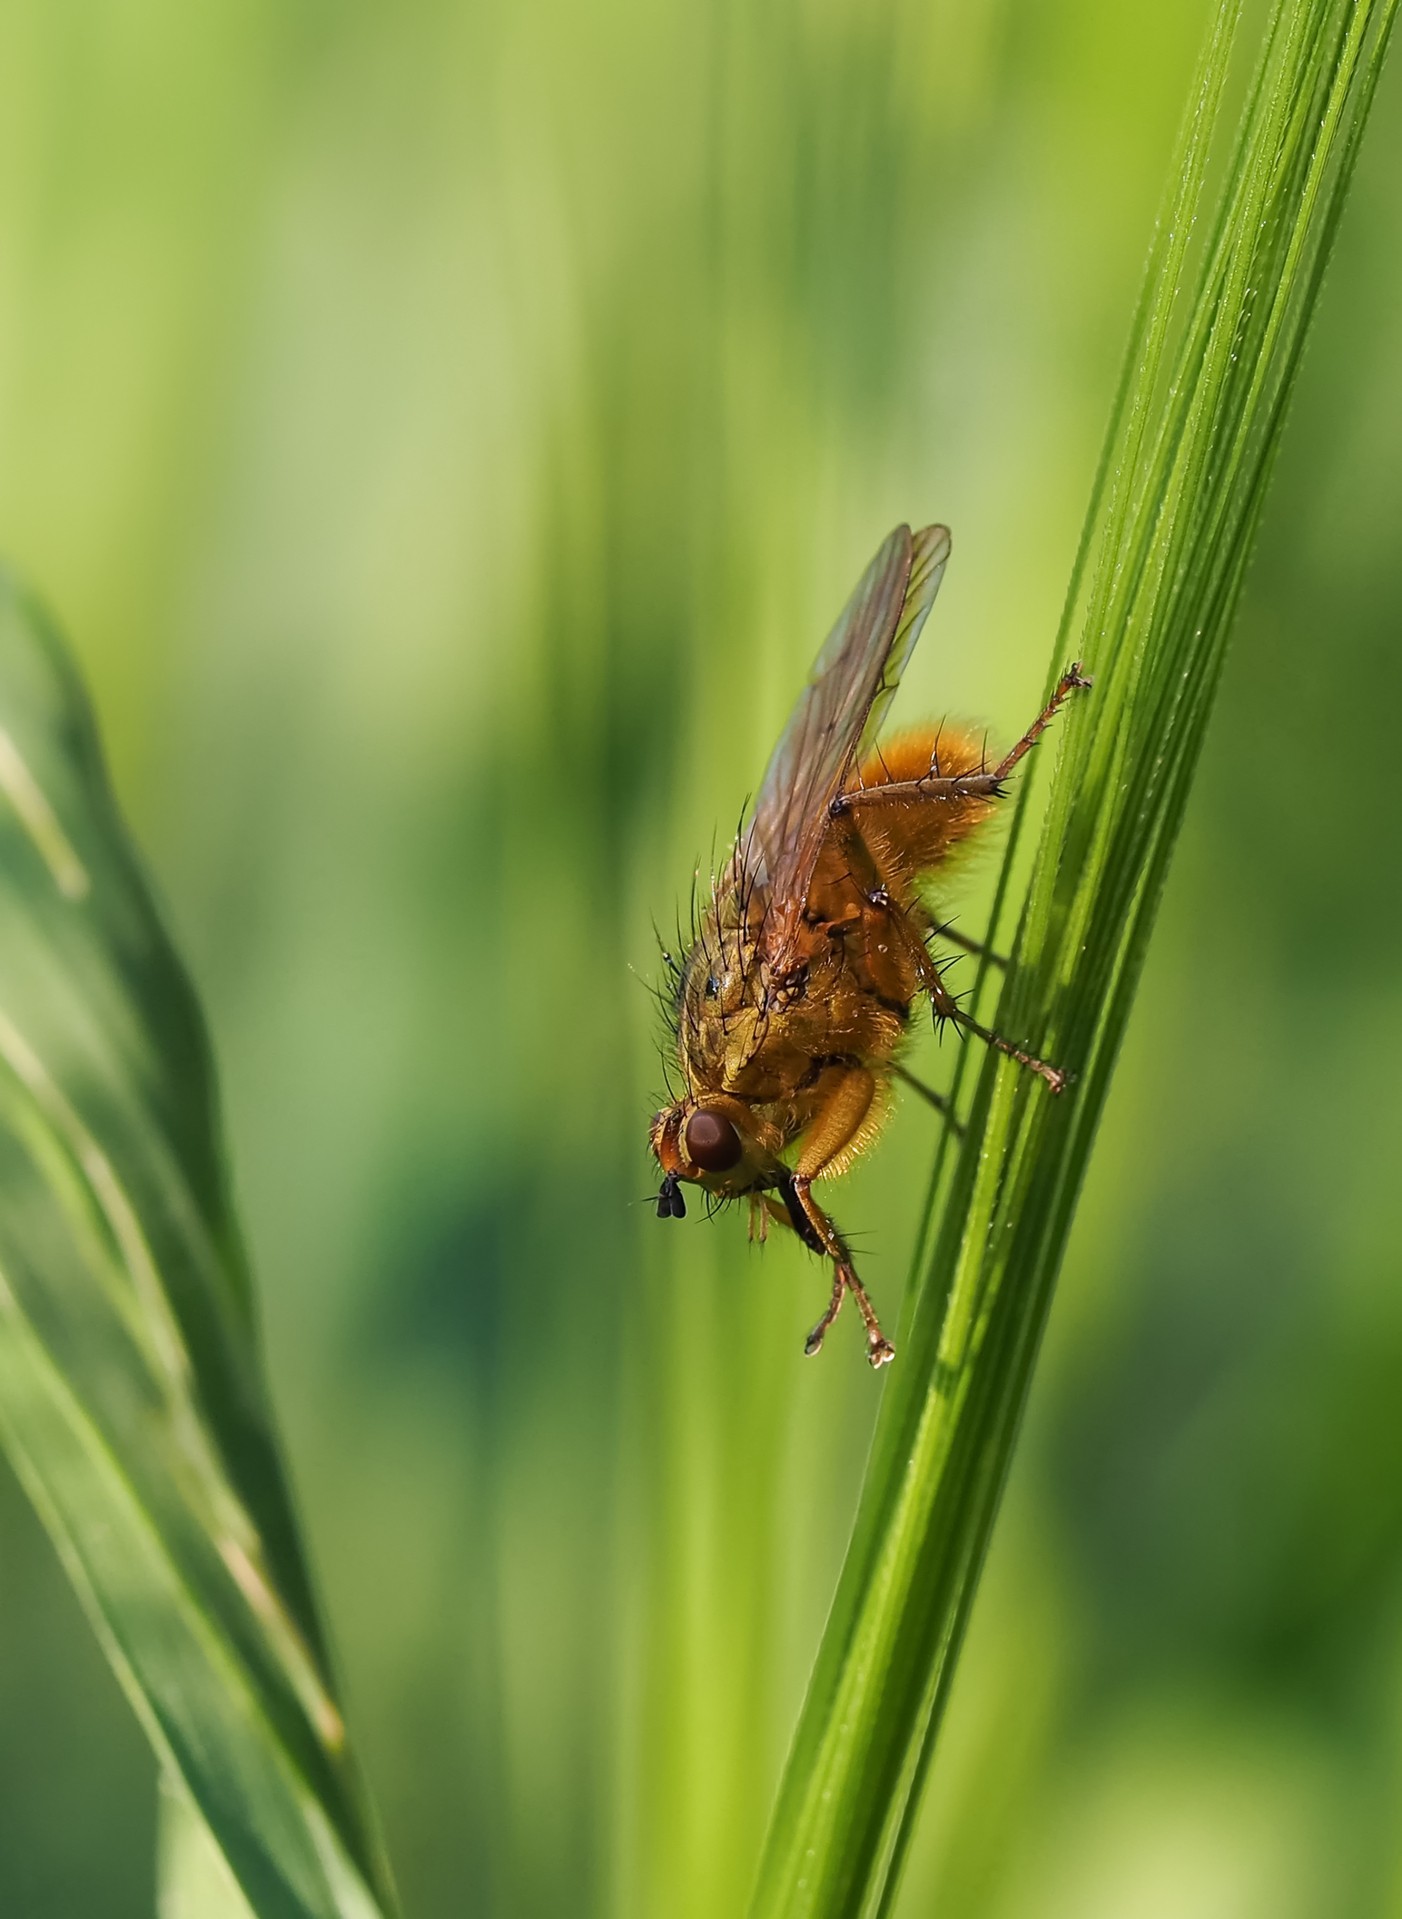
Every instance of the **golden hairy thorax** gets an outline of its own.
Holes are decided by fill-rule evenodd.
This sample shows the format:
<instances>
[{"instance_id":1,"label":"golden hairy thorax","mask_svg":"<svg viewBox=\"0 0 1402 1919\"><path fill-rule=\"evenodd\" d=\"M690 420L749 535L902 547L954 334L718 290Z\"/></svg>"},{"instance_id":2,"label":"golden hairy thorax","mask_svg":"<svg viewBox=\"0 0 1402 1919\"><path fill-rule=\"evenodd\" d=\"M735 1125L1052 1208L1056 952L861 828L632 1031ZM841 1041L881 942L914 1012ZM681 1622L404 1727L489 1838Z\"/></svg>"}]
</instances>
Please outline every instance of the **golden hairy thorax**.
<instances>
[{"instance_id":1,"label":"golden hairy thorax","mask_svg":"<svg viewBox=\"0 0 1402 1919\"><path fill-rule=\"evenodd\" d=\"M859 843L832 825L818 857L796 960L783 980L770 977L757 952L766 900L728 874L718 885L680 972L677 1052L691 1096L729 1095L754 1108L773 1150L781 1150L802 1134L831 1088L834 1068L861 1067L875 1079L868 1108L872 1119L841 1154L843 1167L877 1135L887 1067L903 1045L925 979L911 940L893 937L890 907L872 904L872 892L885 892L923 943L935 926L921 886L983 824L997 802L985 796L896 802L864 818ZM908 733L868 756L848 788L868 790L927 777L933 763L946 778L974 772L983 765L982 743L947 725Z\"/></svg>"}]
</instances>

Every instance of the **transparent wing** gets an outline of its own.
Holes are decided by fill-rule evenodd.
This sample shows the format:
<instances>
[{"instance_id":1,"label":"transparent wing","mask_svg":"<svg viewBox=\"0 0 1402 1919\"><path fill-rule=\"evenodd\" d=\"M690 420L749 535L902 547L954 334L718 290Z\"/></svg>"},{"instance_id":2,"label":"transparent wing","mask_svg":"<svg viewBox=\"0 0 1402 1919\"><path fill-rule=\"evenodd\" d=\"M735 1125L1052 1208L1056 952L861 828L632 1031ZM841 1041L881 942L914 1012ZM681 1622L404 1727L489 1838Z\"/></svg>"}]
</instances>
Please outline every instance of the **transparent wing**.
<instances>
[{"instance_id":1,"label":"transparent wing","mask_svg":"<svg viewBox=\"0 0 1402 1919\"><path fill-rule=\"evenodd\" d=\"M821 650L808 683L770 759L739 851L747 887L768 896L760 942L762 955L777 971L801 921L812 877L829 825L829 806L843 786L856 756L874 739L940 585L951 546L948 528L933 525L914 534L904 524L891 533L875 556Z\"/></svg>"}]
</instances>

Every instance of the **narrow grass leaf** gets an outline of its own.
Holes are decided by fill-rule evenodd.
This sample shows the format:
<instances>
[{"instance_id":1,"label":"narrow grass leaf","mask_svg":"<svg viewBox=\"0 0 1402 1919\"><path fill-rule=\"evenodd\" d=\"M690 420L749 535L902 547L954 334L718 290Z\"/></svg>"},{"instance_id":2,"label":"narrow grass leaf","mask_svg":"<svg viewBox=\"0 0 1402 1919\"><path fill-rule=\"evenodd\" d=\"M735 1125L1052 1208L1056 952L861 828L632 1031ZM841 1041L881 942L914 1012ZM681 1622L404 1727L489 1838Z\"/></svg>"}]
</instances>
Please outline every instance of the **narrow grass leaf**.
<instances>
[{"instance_id":1,"label":"narrow grass leaf","mask_svg":"<svg viewBox=\"0 0 1402 1919\"><path fill-rule=\"evenodd\" d=\"M167 1775L162 1778L159 1806L158 1895L156 1919L255 1919L251 1909L205 1823L180 1785L172 1782Z\"/></svg>"},{"instance_id":2,"label":"narrow grass leaf","mask_svg":"<svg viewBox=\"0 0 1402 1919\"><path fill-rule=\"evenodd\" d=\"M210 1060L198 1007L154 910L110 795L85 698L62 648L12 583L0 579L0 1433L160 1759L169 1785L204 1823L227 1876L259 1919L376 1919L394 1907L349 1753L262 1385L247 1275L222 1181ZM165 1910L183 1910L173 1887Z\"/></svg>"}]
</instances>

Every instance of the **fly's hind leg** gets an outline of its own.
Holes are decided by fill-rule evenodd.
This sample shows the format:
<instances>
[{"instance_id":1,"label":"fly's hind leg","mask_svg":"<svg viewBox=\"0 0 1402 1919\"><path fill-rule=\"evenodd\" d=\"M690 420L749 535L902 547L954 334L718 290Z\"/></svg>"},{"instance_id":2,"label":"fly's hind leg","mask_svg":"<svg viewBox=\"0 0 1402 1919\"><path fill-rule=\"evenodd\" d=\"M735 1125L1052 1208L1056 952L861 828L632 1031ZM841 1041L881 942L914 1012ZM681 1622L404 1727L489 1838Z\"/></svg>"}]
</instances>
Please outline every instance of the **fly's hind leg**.
<instances>
[{"instance_id":1,"label":"fly's hind leg","mask_svg":"<svg viewBox=\"0 0 1402 1919\"><path fill-rule=\"evenodd\" d=\"M840 793L830 802L829 813L836 822L853 812L916 800L980 798L1001 798L1005 780L1038 741L1071 693L1092 686L1091 680L1082 673L1079 663L1073 663L1061 677L1050 700L1028 729L996 766L962 774L941 777L935 768L920 778L854 788Z\"/></svg>"},{"instance_id":2,"label":"fly's hind leg","mask_svg":"<svg viewBox=\"0 0 1402 1919\"><path fill-rule=\"evenodd\" d=\"M1081 672L1080 662L1075 662L1062 675L1048 703L1024 734L994 770L993 777L1000 782L1010 774L1041 737L1064 702L1077 690L1089 689L1093 682Z\"/></svg>"}]
</instances>

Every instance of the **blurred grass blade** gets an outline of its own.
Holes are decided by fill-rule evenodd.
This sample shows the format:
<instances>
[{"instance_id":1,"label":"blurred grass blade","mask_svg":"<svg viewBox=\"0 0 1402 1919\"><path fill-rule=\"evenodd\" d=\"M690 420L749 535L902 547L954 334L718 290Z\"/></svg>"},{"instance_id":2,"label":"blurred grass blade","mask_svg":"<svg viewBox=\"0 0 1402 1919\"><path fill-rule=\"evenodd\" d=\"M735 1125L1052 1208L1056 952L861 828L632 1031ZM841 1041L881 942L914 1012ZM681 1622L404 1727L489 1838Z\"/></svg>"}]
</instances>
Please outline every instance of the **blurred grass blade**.
<instances>
[{"instance_id":1,"label":"blurred grass blade","mask_svg":"<svg viewBox=\"0 0 1402 1919\"><path fill-rule=\"evenodd\" d=\"M1225 153L1223 100L1241 36L1239 6L1223 0L1199 68L1052 669L1079 656L1097 683L1066 717L1043 831L997 1025L1078 1073L1078 1084L1060 1101L991 1053L983 1056L964 1145L952 1168L932 1260L916 1286L882 1413L850 1552L783 1781L753 1909L756 1919L888 1912L913 1811L1006 1472L1049 1300L1191 782L1292 384L1392 24L1396 0L1280 0L1269 10L1239 136Z\"/></svg>"},{"instance_id":2,"label":"blurred grass blade","mask_svg":"<svg viewBox=\"0 0 1402 1919\"><path fill-rule=\"evenodd\" d=\"M156 1919L254 1919L250 1908L204 1822L182 1788L163 1775L159 1803L158 1900Z\"/></svg>"},{"instance_id":3,"label":"blurred grass blade","mask_svg":"<svg viewBox=\"0 0 1402 1919\"><path fill-rule=\"evenodd\" d=\"M0 1423L5 1443L168 1774L202 1818L250 1908L263 1919L365 1919L394 1910L346 1745L262 1386L245 1269L222 1186L210 1064L198 1007L150 902L110 795L83 694L60 647L11 584L0 579ZM167 1912L197 1910L168 1888Z\"/></svg>"}]
</instances>

